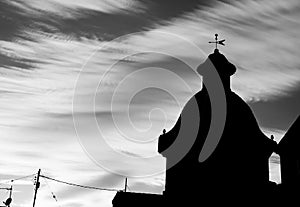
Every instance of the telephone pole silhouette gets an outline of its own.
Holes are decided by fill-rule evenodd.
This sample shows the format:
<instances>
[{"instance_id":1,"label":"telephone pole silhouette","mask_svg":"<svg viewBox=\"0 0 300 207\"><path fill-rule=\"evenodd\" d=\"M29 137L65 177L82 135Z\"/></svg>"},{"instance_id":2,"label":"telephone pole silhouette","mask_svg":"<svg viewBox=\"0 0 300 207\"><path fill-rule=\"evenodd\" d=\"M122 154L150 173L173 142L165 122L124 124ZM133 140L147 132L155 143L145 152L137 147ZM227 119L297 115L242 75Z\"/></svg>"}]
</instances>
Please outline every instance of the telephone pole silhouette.
<instances>
[{"instance_id":1,"label":"telephone pole silhouette","mask_svg":"<svg viewBox=\"0 0 300 207\"><path fill-rule=\"evenodd\" d=\"M36 198L38 189L40 186L39 178L40 178L41 169L39 169L37 175L37 177L35 185L35 190L33 203L33 207L35 207Z\"/></svg>"}]
</instances>

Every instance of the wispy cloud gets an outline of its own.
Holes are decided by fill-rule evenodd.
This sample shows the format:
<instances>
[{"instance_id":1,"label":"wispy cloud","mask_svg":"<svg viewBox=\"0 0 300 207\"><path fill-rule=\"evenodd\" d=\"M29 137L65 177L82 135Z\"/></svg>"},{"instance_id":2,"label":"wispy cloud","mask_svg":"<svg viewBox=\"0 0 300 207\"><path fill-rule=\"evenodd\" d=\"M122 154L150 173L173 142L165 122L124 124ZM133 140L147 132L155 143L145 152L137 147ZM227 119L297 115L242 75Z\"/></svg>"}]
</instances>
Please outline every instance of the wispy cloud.
<instances>
[{"instance_id":1,"label":"wispy cloud","mask_svg":"<svg viewBox=\"0 0 300 207\"><path fill-rule=\"evenodd\" d=\"M0 19L0 25L6 29L0 31L0 110L1 114L0 123L1 134L0 147L2 154L0 161L2 168L0 173L15 176L33 173L37 168L42 168L47 175L78 183L123 187L122 178L109 174L94 164L83 151L78 141L72 118L72 102L77 79L83 65L87 62L83 76L83 83L76 92L78 100L76 114L81 117L86 137L91 140L98 135L93 133L91 117L95 114L97 119L102 125L109 144L119 152L131 157L140 158L140 162L128 162L106 154L104 146L96 146L104 159L127 173L133 170L143 162L143 158L157 153L155 140L146 144L126 140L115 127L113 122L110 101L115 90L126 77L131 84L119 88L116 116L125 124L128 96L131 100L130 117L133 125L140 130L127 132L135 136L150 126L151 130L148 135L155 139L159 134L166 117L168 121L166 127L172 127L177 118L181 108L192 94L199 90L201 83L190 68L183 64L181 60L187 60L196 68L214 48L206 43L213 38L216 32L226 39L227 47L220 49L239 69L233 80L233 89L246 100L251 103L256 102L278 100L291 95L293 90L298 90L300 79L299 44L299 14L300 6L298 1L234 1L194 1L189 4L182 1L152 1L88 1L70 0L22 1L1 1L0 6L7 8ZM113 193L75 190L50 182L50 186L57 192L63 206L88 206L99 202L105 206L110 206ZM131 181L132 190L155 192L161 191L164 179L163 175L146 179ZM171 88L172 94L154 87L143 90L131 97L130 86L140 87L150 82ZM120 58L132 53L139 53L115 65L105 79L101 88L97 88L99 81L111 65L116 63ZM43 206L53 206L55 201L49 199L49 191L44 183L41 192ZM167 70L159 76L137 72L150 67L161 67ZM268 125L264 130L267 135L274 134L278 141L285 131ZM107 44L111 39L132 32L143 32L127 36ZM191 86L192 92L174 76L170 76L175 74ZM31 200L23 196L17 203L29 204ZM183 39L190 41L195 47L187 46ZM149 52L163 52L159 54L143 54ZM69 191L83 196L72 196ZM204 53L199 53L196 46L202 49ZM139 136L142 141L150 137ZM96 102L95 111L92 105ZM158 164L164 164L162 159ZM25 190L31 190L30 185Z\"/></svg>"},{"instance_id":2,"label":"wispy cloud","mask_svg":"<svg viewBox=\"0 0 300 207\"><path fill-rule=\"evenodd\" d=\"M108 13L115 12L120 12L123 10L138 10L139 8L138 2L134 0L109 1L105 0L100 1L94 0L85 0L87 1L79 0L68 0L64 1L54 0L47 0L43 1L33 0L15 0L10 2L12 4L21 8L30 13L42 14L42 12L49 12L66 18L70 18L78 16L81 16L79 10L85 10L96 11Z\"/></svg>"},{"instance_id":3,"label":"wispy cloud","mask_svg":"<svg viewBox=\"0 0 300 207\"><path fill-rule=\"evenodd\" d=\"M239 68L238 72L233 79L233 86L235 90L247 100L256 100L273 98L284 95L299 83L299 53L297 49L300 43L298 36L296 35L299 31L299 2L293 0L284 2L276 1L249 1L229 3L216 2L215 7L200 9L196 12L185 15L185 17L176 19L167 26L158 28L159 30L171 32L181 35L197 43L206 52L210 51L206 40L213 38L212 33L217 33L226 38L228 46L220 50Z\"/></svg>"}]
</instances>

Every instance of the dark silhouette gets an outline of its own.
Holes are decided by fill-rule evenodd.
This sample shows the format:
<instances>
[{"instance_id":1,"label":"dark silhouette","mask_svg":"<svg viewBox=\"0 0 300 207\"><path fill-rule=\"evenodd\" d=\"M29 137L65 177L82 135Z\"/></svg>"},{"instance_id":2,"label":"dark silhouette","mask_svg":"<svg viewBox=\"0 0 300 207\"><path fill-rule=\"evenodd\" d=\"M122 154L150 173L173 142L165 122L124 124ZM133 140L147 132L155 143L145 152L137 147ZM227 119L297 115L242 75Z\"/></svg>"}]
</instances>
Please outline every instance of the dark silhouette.
<instances>
[{"instance_id":1,"label":"dark silhouette","mask_svg":"<svg viewBox=\"0 0 300 207\"><path fill-rule=\"evenodd\" d=\"M298 195L300 191L300 152L299 148L300 144L300 115L298 117L291 127L289 129L285 135L281 140L276 151L280 155L281 175L281 179L280 192L285 199L297 199Z\"/></svg>"},{"instance_id":2,"label":"dark silhouette","mask_svg":"<svg viewBox=\"0 0 300 207\"><path fill-rule=\"evenodd\" d=\"M116 207L149 207L164 206L164 202L163 197L164 196L156 194L136 193L132 193L120 191L118 191L112 202L113 206Z\"/></svg>"},{"instance_id":3,"label":"dark silhouette","mask_svg":"<svg viewBox=\"0 0 300 207\"><path fill-rule=\"evenodd\" d=\"M3 203L4 205L9 207L12 201L12 198L8 198L8 199L5 200L7 201L3 201Z\"/></svg>"},{"instance_id":4,"label":"dark silhouette","mask_svg":"<svg viewBox=\"0 0 300 207\"><path fill-rule=\"evenodd\" d=\"M3 188L9 191L9 198L7 198L4 202L3 200L4 207L10 207L10 205L12 202L12 190L13 190L12 186L9 188Z\"/></svg>"},{"instance_id":5,"label":"dark silhouette","mask_svg":"<svg viewBox=\"0 0 300 207\"><path fill-rule=\"evenodd\" d=\"M238 95L231 91L230 85L230 78L236 71L236 67L227 60L225 56L215 49L214 53L209 55L208 59L198 67L198 72L203 75L203 88L194 96L198 105L200 119L199 130L196 140L190 150L181 161L171 168L169 161L171 159L166 151L175 141L182 125L187 123L181 123L181 119L186 111L192 99L186 104L178 120L173 128L168 133L164 130L162 135L159 137L158 150L167 160L167 165L165 191L162 196L151 195L146 199L144 194L139 194L119 192L113 202L115 206L127 206L131 205L136 201L140 201L139 206L165 206L171 204L178 204L183 201L197 204L210 202L213 206L216 204L229 204L237 206L242 206L249 204L275 203L280 192L287 194L296 184L299 189L300 173L300 151L297 149L299 145L299 134L300 120L299 116L295 123L288 132L278 146L273 137L269 138L265 136L260 129L256 119L251 109ZM207 78L204 71L211 62L215 67L223 83L227 105L226 107L227 111L225 127L221 139L214 151L207 160L201 163L197 160L201 151L211 124L211 104L208 91L206 86L207 82ZM269 158L274 151L280 154L282 163L282 179L283 183L280 188L276 184L269 181ZM194 120L189 120L191 124Z\"/></svg>"},{"instance_id":6,"label":"dark silhouette","mask_svg":"<svg viewBox=\"0 0 300 207\"><path fill-rule=\"evenodd\" d=\"M198 136L192 148L186 156L176 165L166 172L166 185L165 192L166 198L171 197L174 199L183 197L190 200L195 199L195 203L198 199L210 201L210 199L222 198L224 202L233 203L239 201L252 200L260 200L273 190L269 181L269 171L268 160L276 146L276 142L268 138L261 132L253 113L250 108L238 95L231 91L230 84L230 78L236 71L235 66L231 63L216 49L203 64L199 66L198 71L201 75L203 70L207 69L206 65L211 61L217 70L223 83L225 91L227 106L227 114L224 132L217 147L211 156L203 163L198 163L198 158L210 126L211 114L211 106L208 92L206 86L206 76L203 77L203 89L195 95L199 108L199 115L201 119ZM165 135L162 135L159 139L159 151L164 155L163 151L174 141L180 128L180 117L174 128ZM196 186L198 190L187 190L190 189L195 189ZM182 113L186 113L184 108ZM168 156L166 158L168 164Z\"/></svg>"}]
</instances>

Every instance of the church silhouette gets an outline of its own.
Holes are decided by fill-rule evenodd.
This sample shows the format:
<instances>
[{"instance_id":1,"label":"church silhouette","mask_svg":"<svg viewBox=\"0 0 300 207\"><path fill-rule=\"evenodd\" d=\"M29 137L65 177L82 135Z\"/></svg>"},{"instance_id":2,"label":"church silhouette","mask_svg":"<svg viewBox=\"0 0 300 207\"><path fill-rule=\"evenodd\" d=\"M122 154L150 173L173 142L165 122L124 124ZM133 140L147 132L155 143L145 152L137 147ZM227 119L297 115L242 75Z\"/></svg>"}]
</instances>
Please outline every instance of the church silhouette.
<instances>
[{"instance_id":1,"label":"church silhouette","mask_svg":"<svg viewBox=\"0 0 300 207\"><path fill-rule=\"evenodd\" d=\"M261 131L254 115L247 103L231 90L231 77L236 72L236 68L217 48L213 53L209 55L207 60L199 66L197 70L203 77L203 85L201 90L190 99L183 109L179 118L173 128L169 131L165 132L159 137L158 148L158 152L166 158L166 177L165 190L162 195L138 193L118 192L113 200L113 207L130 206L160 206L188 204L197 205L202 203L214 205L219 204L228 204L236 206L242 206L251 204L274 203L282 195L288 195L300 182L300 166L299 135L300 119L299 117L286 135L278 145L274 140L268 137ZM203 162L199 162L199 156L207 137L211 123L212 113L211 103L207 87L207 79L205 71L210 63L212 63L220 76L224 89L226 100L226 120L223 133L217 146L210 156ZM198 107L198 114L201 120L198 126L198 132L197 137L189 152L175 165L171 167L168 161L172 159L171 155L166 151L175 141L182 125L182 119L193 100L196 100ZM274 151L281 156L282 164L282 184L280 185L269 181L269 158Z\"/></svg>"}]
</instances>

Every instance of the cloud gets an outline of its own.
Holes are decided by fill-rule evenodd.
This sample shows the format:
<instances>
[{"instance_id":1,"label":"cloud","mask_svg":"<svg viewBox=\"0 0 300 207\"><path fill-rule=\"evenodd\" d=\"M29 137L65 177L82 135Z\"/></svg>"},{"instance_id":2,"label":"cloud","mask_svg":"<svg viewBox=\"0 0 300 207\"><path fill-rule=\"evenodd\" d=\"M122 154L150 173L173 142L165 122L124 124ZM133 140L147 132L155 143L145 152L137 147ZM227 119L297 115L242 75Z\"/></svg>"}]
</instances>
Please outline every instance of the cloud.
<instances>
[{"instance_id":1,"label":"cloud","mask_svg":"<svg viewBox=\"0 0 300 207\"><path fill-rule=\"evenodd\" d=\"M0 3L3 14L0 18L0 26L7 29L0 32L0 39L5 40L10 40L15 41L19 39L24 39L32 41L36 40L32 37L23 31L28 31L39 32L43 34L47 33L47 35L56 37L62 33L72 38L79 38L83 37L103 39L112 39L117 36L131 32L144 30L150 22L150 20L139 18L138 14L133 12L135 3L129 1L94 1L96 0L84 1L79 0L71 1L58 1L54 0L38 1L33 0L27 1L23 1L4 1ZM123 25L119 23L123 21Z\"/></svg>"},{"instance_id":2,"label":"cloud","mask_svg":"<svg viewBox=\"0 0 300 207\"><path fill-rule=\"evenodd\" d=\"M214 33L218 33L226 39L226 47L220 49L228 58L232 62L239 68L238 72L233 79L233 88L247 100L265 100L285 95L299 83L299 62L298 60L299 52L296 45L300 44L299 39L296 34L299 33L299 22L294 20L299 19L299 2L290 0L284 3L277 1L262 1L258 2L254 1L246 1L242 3L236 2L228 3L216 2L213 7L202 9L185 15L184 17L175 19L167 25L163 27L158 27L156 30L174 33L184 37L196 43L202 49L207 52L212 51L207 43L212 38Z\"/></svg>"},{"instance_id":3,"label":"cloud","mask_svg":"<svg viewBox=\"0 0 300 207\"><path fill-rule=\"evenodd\" d=\"M14 185L12 186L19 185L28 185L32 186L33 184L32 179L31 181L25 180L18 180L11 182L11 180L2 180L1 183L4 183L8 185Z\"/></svg>"},{"instance_id":4,"label":"cloud","mask_svg":"<svg viewBox=\"0 0 300 207\"><path fill-rule=\"evenodd\" d=\"M194 10L199 5L206 4L201 0L195 0L187 2L177 1L176 2L167 0L163 1L145 1L131 0L111 1L103 0L104 1L91 0L85 1L81 0L67 1L49 0L42 1L32 0L27 1L21 0L16 0L12 1L5 1L2 8L7 8L4 14L0 19L0 24L12 29L4 33L4 38L23 37L21 38L33 39L29 36L24 36L20 33L25 29L34 30L38 30L42 32L59 33L63 33L77 38L84 36L90 38L96 38L110 40L116 37L133 32L146 31L150 30L158 24L164 24L173 18ZM168 9L171 3L173 5L173 9ZM7 26L7 17L11 24ZM140 18L142 14L145 18Z\"/></svg>"},{"instance_id":5,"label":"cloud","mask_svg":"<svg viewBox=\"0 0 300 207\"><path fill-rule=\"evenodd\" d=\"M77 184L88 186L97 187L107 189L123 189L124 179L122 176L120 176L113 174L105 174L103 175L97 177L99 178L91 179L87 180L89 181L78 183L78 181L77 180ZM61 199L70 199L75 197L73 196L83 196L81 195L87 194L95 190L76 187L72 187L64 186L64 188L58 191L57 192ZM99 193L104 192L106 191L104 190L105 191L98 190ZM72 181L67 181L70 182Z\"/></svg>"},{"instance_id":6,"label":"cloud","mask_svg":"<svg viewBox=\"0 0 300 207\"><path fill-rule=\"evenodd\" d=\"M194 94L200 87L201 83L190 68L181 63L183 59L195 67L202 62L213 49L207 42L213 38L215 32L226 39L226 47L220 50L240 69L233 79L233 89L254 107L253 103L265 101L269 104L290 96L296 96L293 92L298 90L300 78L299 67L299 1L243 1L243 3L227 1L209 1L194 1L189 4L183 1L108 1L60 1L56 0L36 1L19 1L1 2L0 7L4 12L0 19L0 26L6 29L0 32L1 59L0 72L0 120L1 134L0 147L2 154L0 161L3 173L16 176L35 172L37 168L42 168L42 172L54 178L91 185L122 187L122 178L105 172L91 161L83 151L75 132L72 117L72 102L77 79L83 65L87 62L82 84L76 92L78 99L78 111L74 112L82 119L82 125L87 139L98 138L92 129L94 113L104 128L105 134L112 146L132 156L139 157L141 161L129 161L112 156L101 146L94 146L100 153L102 159L115 166L121 172L131 172L131 170L146 170L131 167L144 165L142 157L156 154L156 141L143 145L124 139L113 125L110 109L110 102L114 89L127 78L131 84L119 89L116 116L126 115L127 99L132 101L132 123L142 130L153 124L160 125L165 117L161 111L152 111L153 108L161 108L167 116L169 128L176 120L181 107L188 99L191 93L177 77L188 83ZM90 206L97 202L109 207L113 194L78 190L50 182L53 191L57 192L63 206L71 206L75 203L80 206ZM164 178L160 177L131 181L132 188L141 191L145 190L157 192L163 188ZM128 91L131 86L140 86L151 81L170 87L174 93L166 93L153 87L131 97ZM262 125L266 134L274 134L278 141L284 133L284 129L274 124ZM119 63L108 74L101 88L97 91L99 80L113 63L131 53L139 53ZM55 205L45 184L41 190L41 202L45 207ZM163 75L144 73L135 73L151 67L167 69ZM109 43L115 37L137 31L143 32L127 36ZM154 139L161 131L156 127L151 133ZM165 53L161 54L142 54L149 51ZM282 110L286 104L279 104L276 110ZM271 116L272 111L259 117L263 121L262 117ZM156 167L158 163L148 163L150 167ZM194 47L185 44L189 40ZM27 200L24 196L21 200L26 204ZM200 47L202 52L197 51L196 46ZM173 73L172 78L164 78ZM94 111L94 100L97 104ZM267 105L261 108L266 110Z\"/></svg>"},{"instance_id":7,"label":"cloud","mask_svg":"<svg viewBox=\"0 0 300 207\"><path fill-rule=\"evenodd\" d=\"M289 128L300 113L300 110L298 105L300 98L300 93L299 86L295 86L295 87L281 97L277 97L266 101L254 102L249 103L252 108L255 112L260 122L260 125L265 128L272 128L279 129L285 131Z\"/></svg>"},{"instance_id":8,"label":"cloud","mask_svg":"<svg viewBox=\"0 0 300 207\"><path fill-rule=\"evenodd\" d=\"M143 182L136 182L129 187L131 188L127 190L130 192L144 192L148 193L161 194L164 189L163 185L151 185L147 183Z\"/></svg>"},{"instance_id":9,"label":"cloud","mask_svg":"<svg viewBox=\"0 0 300 207\"><path fill-rule=\"evenodd\" d=\"M137 1L131 0L110 1L104 0L100 1L94 0L67 0L63 1L55 0L47 0L43 1L33 0L15 0L10 3L30 12L36 12L40 14L41 11L45 11L47 12L54 13L59 16L72 18L72 15L80 15L79 10L87 10L103 12L108 13L115 12L119 12L123 10L132 10L139 9L139 6L137 5Z\"/></svg>"},{"instance_id":10,"label":"cloud","mask_svg":"<svg viewBox=\"0 0 300 207\"><path fill-rule=\"evenodd\" d=\"M10 174L17 170L25 173L34 171L33 166L37 166L42 169L43 173L51 173L53 177L62 177L66 176L65 180L78 180L76 172L81 174L84 170L84 180L90 180L89 174L94 176L104 171L95 165L85 156L76 138L72 121L72 101L76 79L82 65L101 43L96 40L81 39L80 41L76 40L67 40L63 34L57 38L47 37L43 34L30 31L24 31L34 37L35 41L24 40L20 40L16 42L1 41L2 50L15 56L22 58L27 57L33 60L38 60L34 66L34 70L27 72L19 68L18 72L5 68L7 74L1 77L1 89L7 93L1 96L1 101L2 119L0 120L3 136L1 140L1 145L2 151L6 155L1 157L0 162L7 173ZM105 62L110 63L113 57L112 54L100 52L90 63L91 69L87 75L87 84L78 93L84 97L93 90L91 83L99 80L93 76L98 73L103 73L107 67ZM91 108L88 107L89 102L84 101L80 112L82 117L92 113ZM107 159L119 166L120 170L126 168L127 163L121 164L107 155L102 159ZM100 116L105 115L105 105L96 113ZM55 185L55 189L61 194L63 187ZM103 186L103 181L112 183L107 177L98 184ZM42 200L47 207L48 197ZM100 65L97 57L102 57ZM91 185L96 183L86 182ZM79 198L78 203L83 202ZM103 203L109 202L104 199ZM81 190L77 192L83 194ZM108 80L108 86L110 81L114 80ZM89 193L90 197L94 196ZM74 201L74 197L70 195Z\"/></svg>"}]
</instances>

